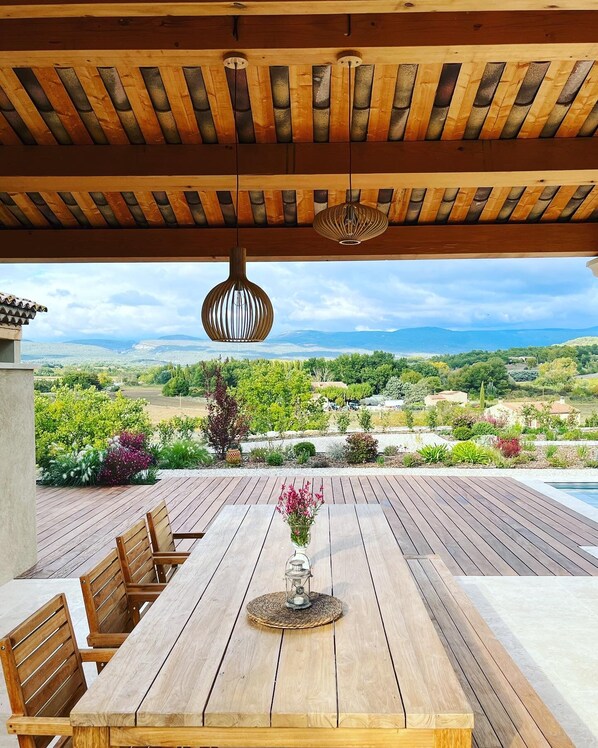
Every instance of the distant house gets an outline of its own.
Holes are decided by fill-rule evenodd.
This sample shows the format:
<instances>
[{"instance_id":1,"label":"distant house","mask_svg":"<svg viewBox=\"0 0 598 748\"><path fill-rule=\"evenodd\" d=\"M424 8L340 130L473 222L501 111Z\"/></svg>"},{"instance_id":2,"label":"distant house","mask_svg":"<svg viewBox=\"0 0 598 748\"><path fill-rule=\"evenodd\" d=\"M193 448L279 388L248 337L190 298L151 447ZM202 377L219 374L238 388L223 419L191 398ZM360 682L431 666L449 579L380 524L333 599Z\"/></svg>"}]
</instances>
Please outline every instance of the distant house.
<instances>
[{"instance_id":1,"label":"distant house","mask_svg":"<svg viewBox=\"0 0 598 748\"><path fill-rule=\"evenodd\" d=\"M565 402L564 397L559 400L549 403L545 401L501 401L485 410L485 414L492 417L505 420L508 425L524 425L525 420L522 413L523 409L527 407L532 406L541 411L548 406L550 415L557 417L564 421L571 419L574 423L579 424L581 420L580 412L575 408ZM537 419L534 418L529 421L530 428L538 428L539 424Z\"/></svg>"},{"instance_id":2,"label":"distant house","mask_svg":"<svg viewBox=\"0 0 598 748\"><path fill-rule=\"evenodd\" d=\"M347 389L348 385L341 381L315 381L311 383L314 390L330 388L334 388Z\"/></svg>"},{"instance_id":3,"label":"distant house","mask_svg":"<svg viewBox=\"0 0 598 748\"><path fill-rule=\"evenodd\" d=\"M468 394L462 391L442 391L433 395L427 395L424 399L424 404L428 407L434 407L440 402L446 401L447 402L451 402L463 405L468 402Z\"/></svg>"}]
</instances>

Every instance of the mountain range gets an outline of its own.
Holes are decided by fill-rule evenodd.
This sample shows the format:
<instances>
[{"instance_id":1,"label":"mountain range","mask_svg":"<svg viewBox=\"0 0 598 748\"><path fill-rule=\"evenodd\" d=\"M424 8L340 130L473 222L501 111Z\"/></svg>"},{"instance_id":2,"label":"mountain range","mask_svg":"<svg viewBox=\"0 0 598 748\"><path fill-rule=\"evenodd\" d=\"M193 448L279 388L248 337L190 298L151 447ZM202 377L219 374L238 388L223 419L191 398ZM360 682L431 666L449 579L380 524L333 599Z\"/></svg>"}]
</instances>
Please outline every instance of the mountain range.
<instances>
[{"instance_id":1,"label":"mountain range","mask_svg":"<svg viewBox=\"0 0 598 748\"><path fill-rule=\"evenodd\" d=\"M64 363L155 364L169 362L185 364L218 356L258 358L306 358L314 356L331 358L347 352L367 353L376 350L382 350L400 355L432 355L460 353L478 349L490 351L515 347L560 345L574 339L583 339L585 344L594 339L598 343L598 327L579 329L548 328L544 329L456 330L434 327L417 327L388 331L362 331L330 332L303 330L272 337L263 343L246 345L213 343L207 339L185 335L172 335L137 341L108 339L80 338L65 342L47 342L23 341L23 360L35 363Z\"/></svg>"}]
</instances>

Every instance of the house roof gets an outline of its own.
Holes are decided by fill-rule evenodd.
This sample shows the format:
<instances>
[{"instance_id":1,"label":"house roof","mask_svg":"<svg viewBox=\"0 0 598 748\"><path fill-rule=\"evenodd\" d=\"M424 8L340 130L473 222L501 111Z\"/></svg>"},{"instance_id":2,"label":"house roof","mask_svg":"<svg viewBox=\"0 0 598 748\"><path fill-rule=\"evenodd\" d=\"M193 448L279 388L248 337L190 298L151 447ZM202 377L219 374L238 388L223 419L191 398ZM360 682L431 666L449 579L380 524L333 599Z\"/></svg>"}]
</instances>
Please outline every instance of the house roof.
<instances>
[{"instance_id":1,"label":"house roof","mask_svg":"<svg viewBox=\"0 0 598 748\"><path fill-rule=\"evenodd\" d=\"M0 325L6 325L16 327L20 327L29 323L30 320L34 319L38 312L47 312L47 308L39 303L2 292L0 292Z\"/></svg>"},{"instance_id":2,"label":"house roof","mask_svg":"<svg viewBox=\"0 0 598 748\"><path fill-rule=\"evenodd\" d=\"M502 401L493 407L511 410L516 413L520 413L524 407L532 405L541 411L547 403L544 401ZM566 403L558 401L550 402L550 414L557 415L575 413L579 412L576 408Z\"/></svg>"}]
</instances>

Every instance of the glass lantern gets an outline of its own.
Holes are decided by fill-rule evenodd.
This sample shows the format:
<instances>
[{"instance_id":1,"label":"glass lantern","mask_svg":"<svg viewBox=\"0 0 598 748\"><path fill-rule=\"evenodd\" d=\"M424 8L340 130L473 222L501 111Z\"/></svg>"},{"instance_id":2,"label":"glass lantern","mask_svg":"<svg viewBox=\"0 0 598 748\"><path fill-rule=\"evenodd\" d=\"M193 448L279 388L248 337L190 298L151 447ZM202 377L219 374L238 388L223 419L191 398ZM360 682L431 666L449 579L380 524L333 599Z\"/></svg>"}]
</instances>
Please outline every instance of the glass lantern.
<instances>
[{"instance_id":1,"label":"glass lantern","mask_svg":"<svg viewBox=\"0 0 598 748\"><path fill-rule=\"evenodd\" d=\"M291 559L285 573L286 591L286 607L296 610L303 609L311 607L310 590L310 579L312 575L310 570L304 568L302 559Z\"/></svg>"}]
</instances>

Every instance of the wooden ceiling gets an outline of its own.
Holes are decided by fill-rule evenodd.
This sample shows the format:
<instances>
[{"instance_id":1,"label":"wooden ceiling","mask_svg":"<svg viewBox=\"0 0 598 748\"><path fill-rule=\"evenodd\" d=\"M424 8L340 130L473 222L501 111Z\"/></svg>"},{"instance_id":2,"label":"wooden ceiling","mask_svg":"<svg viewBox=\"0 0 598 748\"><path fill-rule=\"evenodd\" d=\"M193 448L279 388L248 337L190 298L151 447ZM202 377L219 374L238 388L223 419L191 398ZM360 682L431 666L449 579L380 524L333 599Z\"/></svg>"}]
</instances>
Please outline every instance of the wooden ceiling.
<instances>
[{"instance_id":1,"label":"wooden ceiling","mask_svg":"<svg viewBox=\"0 0 598 748\"><path fill-rule=\"evenodd\" d=\"M380 0L341 3L355 15L340 15L337 0L293 0L293 16L282 14L289 5L270 0L235 2L100 2L0 0L0 261L222 260L233 239L236 210L249 257L262 260L596 255L598 245L598 0L568 0L550 6L533 0L499 3L500 11L483 11L475 0L437 0L398 4ZM350 136L353 143L354 198L386 212L392 225L386 235L355 248L339 247L311 230L314 213L346 199L349 130L347 73L332 62L342 49L356 49L365 61L353 74ZM233 74L219 62L231 48L246 53L250 67L238 73L236 107ZM241 193L236 207L234 141L238 136Z\"/></svg>"}]
</instances>

